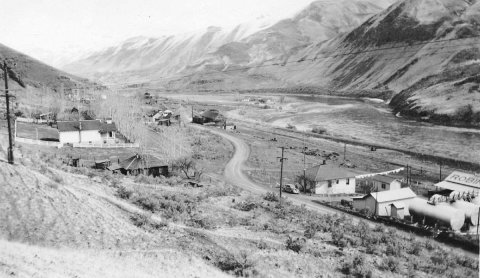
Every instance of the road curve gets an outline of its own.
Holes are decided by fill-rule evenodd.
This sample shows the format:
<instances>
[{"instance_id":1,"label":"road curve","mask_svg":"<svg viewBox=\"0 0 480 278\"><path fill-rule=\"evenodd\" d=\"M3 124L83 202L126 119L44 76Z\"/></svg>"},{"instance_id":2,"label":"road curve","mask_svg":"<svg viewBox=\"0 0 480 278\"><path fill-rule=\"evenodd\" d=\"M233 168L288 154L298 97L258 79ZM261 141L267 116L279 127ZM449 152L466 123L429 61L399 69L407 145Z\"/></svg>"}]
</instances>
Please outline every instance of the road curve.
<instances>
[{"instance_id":1,"label":"road curve","mask_svg":"<svg viewBox=\"0 0 480 278\"><path fill-rule=\"evenodd\" d=\"M200 127L224 138L233 144L235 151L233 156L226 166L224 172L225 177L227 182L246 190L256 194L264 194L268 192L273 192L272 190L264 187L253 182L244 174L243 170L245 162L248 160L250 152L250 148L243 140L223 131L212 129L208 129L204 127ZM334 213L339 212L312 202L303 196L297 195L288 195L289 200L298 205L305 205L306 208L322 213Z\"/></svg>"}]
</instances>

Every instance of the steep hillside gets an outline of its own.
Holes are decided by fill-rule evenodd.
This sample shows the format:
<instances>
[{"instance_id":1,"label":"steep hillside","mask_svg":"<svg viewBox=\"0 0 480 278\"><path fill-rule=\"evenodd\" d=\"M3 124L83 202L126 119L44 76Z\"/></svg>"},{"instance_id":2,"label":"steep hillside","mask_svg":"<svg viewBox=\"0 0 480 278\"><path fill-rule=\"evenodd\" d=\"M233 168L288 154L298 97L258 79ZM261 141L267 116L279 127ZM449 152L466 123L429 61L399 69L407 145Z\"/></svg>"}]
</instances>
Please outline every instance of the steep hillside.
<instances>
[{"instance_id":1,"label":"steep hillside","mask_svg":"<svg viewBox=\"0 0 480 278\"><path fill-rule=\"evenodd\" d=\"M298 83L329 87L342 91L369 90L392 90L398 94L392 99L391 104L396 112L407 115L438 118L444 120L451 120L468 124L475 120L455 118L470 103L473 107L472 113L480 112L478 84L479 53L480 17L480 3L476 1L434 0L406 0L397 3L385 11L373 17L348 34L325 43L310 47L290 59L289 62L303 60L308 61L301 65L287 66L281 73L284 78Z\"/></svg>"},{"instance_id":2,"label":"steep hillside","mask_svg":"<svg viewBox=\"0 0 480 278\"><path fill-rule=\"evenodd\" d=\"M379 12L394 0L375 1L371 0L352 0L330 1L321 0L313 3L291 17L277 22L257 22L245 24L241 24L230 30L212 27L205 31L159 38L133 38L124 42L120 46L112 47L65 66L65 70L82 76L111 81L151 81L178 74L217 71L249 65L259 65L269 60L284 59L313 42L329 39L343 32L349 31L356 27L369 17Z\"/></svg>"},{"instance_id":3,"label":"steep hillside","mask_svg":"<svg viewBox=\"0 0 480 278\"><path fill-rule=\"evenodd\" d=\"M17 63L13 69L17 76L11 73L10 77L14 82L10 83L12 87L18 85L22 87L29 86L35 88L41 88L44 86L53 89L59 88L62 83L65 88L72 87L76 85L87 85L92 86L95 84L88 81L87 79L78 77L54 68L26 55L4 45L0 44L0 57L2 60L2 64L4 58L12 59L12 63Z\"/></svg>"}]
</instances>

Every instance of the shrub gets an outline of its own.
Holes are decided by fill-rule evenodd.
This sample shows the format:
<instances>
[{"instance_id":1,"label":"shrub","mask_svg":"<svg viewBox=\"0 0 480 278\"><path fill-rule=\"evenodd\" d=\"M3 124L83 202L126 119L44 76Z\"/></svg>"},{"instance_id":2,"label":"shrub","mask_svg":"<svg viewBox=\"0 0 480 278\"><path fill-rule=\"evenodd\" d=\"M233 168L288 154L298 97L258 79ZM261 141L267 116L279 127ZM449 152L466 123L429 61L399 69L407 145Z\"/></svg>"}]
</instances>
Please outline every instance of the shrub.
<instances>
[{"instance_id":1,"label":"shrub","mask_svg":"<svg viewBox=\"0 0 480 278\"><path fill-rule=\"evenodd\" d=\"M415 255L417 256L421 254L422 248L421 244L417 241L413 241L410 246L409 250L408 251L409 254Z\"/></svg>"},{"instance_id":2,"label":"shrub","mask_svg":"<svg viewBox=\"0 0 480 278\"><path fill-rule=\"evenodd\" d=\"M267 243L265 241L261 240L262 241L259 241L256 245L258 249L263 250L267 249L268 247Z\"/></svg>"},{"instance_id":3,"label":"shrub","mask_svg":"<svg viewBox=\"0 0 480 278\"><path fill-rule=\"evenodd\" d=\"M321 127L314 127L311 132L313 133L320 134L324 134L328 131L325 128Z\"/></svg>"},{"instance_id":4,"label":"shrub","mask_svg":"<svg viewBox=\"0 0 480 278\"><path fill-rule=\"evenodd\" d=\"M373 276L372 271L368 269L368 267L365 262L364 256L363 256L359 254L351 259L344 262L341 268L341 270L344 274L349 275L356 277L371 277Z\"/></svg>"},{"instance_id":5,"label":"shrub","mask_svg":"<svg viewBox=\"0 0 480 278\"><path fill-rule=\"evenodd\" d=\"M54 173L52 173L52 180L59 184L62 184L64 181L63 177L58 174Z\"/></svg>"},{"instance_id":6,"label":"shrub","mask_svg":"<svg viewBox=\"0 0 480 278\"><path fill-rule=\"evenodd\" d=\"M247 212L252 210L256 208L258 206L255 203L251 202L241 202L234 205L234 208L242 211L246 211Z\"/></svg>"},{"instance_id":7,"label":"shrub","mask_svg":"<svg viewBox=\"0 0 480 278\"><path fill-rule=\"evenodd\" d=\"M133 194L133 191L123 186L119 186L117 190L117 196L121 198L122 199L130 199Z\"/></svg>"},{"instance_id":8,"label":"shrub","mask_svg":"<svg viewBox=\"0 0 480 278\"><path fill-rule=\"evenodd\" d=\"M392 256L387 256L389 257L384 258L382 262L381 268L388 271L395 272L399 269L399 265L398 258L396 258Z\"/></svg>"},{"instance_id":9,"label":"shrub","mask_svg":"<svg viewBox=\"0 0 480 278\"><path fill-rule=\"evenodd\" d=\"M272 192L267 192L263 197L264 200L272 202L278 202L280 200L278 195Z\"/></svg>"},{"instance_id":10,"label":"shrub","mask_svg":"<svg viewBox=\"0 0 480 278\"><path fill-rule=\"evenodd\" d=\"M146 215L144 214L136 213L129 217L130 218L134 225L140 228L148 229L151 228L156 229L160 229L166 226L167 224L163 222L153 221L151 217L151 216Z\"/></svg>"},{"instance_id":11,"label":"shrub","mask_svg":"<svg viewBox=\"0 0 480 278\"><path fill-rule=\"evenodd\" d=\"M386 254L389 255L396 256L400 255L400 248L394 244L392 243L388 243L386 247Z\"/></svg>"},{"instance_id":12,"label":"shrub","mask_svg":"<svg viewBox=\"0 0 480 278\"><path fill-rule=\"evenodd\" d=\"M288 236L286 243L286 248L295 252L298 253L304 248L306 244L306 240L303 238L298 238L294 240L291 236Z\"/></svg>"},{"instance_id":13,"label":"shrub","mask_svg":"<svg viewBox=\"0 0 480 278\"><path fill-rule=\"evenodd\" d=\"M150 223L149 218L149 217L143 214L135 213L134 215L130 216L130 218L135 226L142 228L146 226Z\"/></svg>"},{"instance_id":14,"label":"shrub","mask_svg":"<svg viewBox=\"0 0 480 278\"><path fill-rule=\"evenodd\" d=\"M232 254L230 253L222 257L216 262L216 266L223 271L224 271L237 276L247 277L252 276L255 274L253 269L254 265L253 261L249 258L246 252L241 252L237 254Z\"/></svg>"},{"instance_id":15,"label":"shrub","mask_svg":"<svg viewBox=\"0 0 480 278\"><path fill-rule=\"evenodd\" d=\"M304 232L304 236L308 239L312 239L315 235L316 233L319 229L318 225L314 223L309 223L311 224L308 224Z\"/></svg>"},{"instance_id":16,"label":"shrub","mask_svg":"<svg viewBox=\"0 0 480 278\"><path fill-rule=\"evenodd\" d=\"M209 230L211 229L215 229L216 227L215 223L214 222L210 217L202 215L197 215L192 217L191 221L194 227L196 227Z\"/></svg>"}]
</instances>

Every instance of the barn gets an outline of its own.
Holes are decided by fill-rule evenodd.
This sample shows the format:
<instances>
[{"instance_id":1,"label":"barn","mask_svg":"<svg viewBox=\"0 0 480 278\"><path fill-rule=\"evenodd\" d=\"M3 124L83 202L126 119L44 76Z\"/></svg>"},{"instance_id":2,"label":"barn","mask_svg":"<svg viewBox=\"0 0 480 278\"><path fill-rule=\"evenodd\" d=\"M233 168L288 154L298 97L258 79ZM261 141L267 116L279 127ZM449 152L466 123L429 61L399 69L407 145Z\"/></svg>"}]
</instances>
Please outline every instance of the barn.
<instances>
[{"instance_id":1,"label":"barn","mask_svg":"<svg viewBox=\"0 0 480 278\"><path fill-rule=\"evenodd\" d=\"M362 197L357 197L353 198L353 208L359 211L362 210L367 209L375 215L380 216L390 216L399 218L403 218L403 216L408 214L408 206L409 202L415 198L416 194L409 188L404 188L400 189L378 192L373 192L369 194Z\"/></svg>"},{"instance_id":2,"label":"barn","mask_svg":"<svg viewBox=\"0 0 480 278\"><path fill-rule=\"evenodd\" d=\"M355 194L355 178L356 174L344 168L337 167L329 165L318 165L306 170L306 177L309 189L310 192L316 194Z\"/></svg>"}]
</instances>

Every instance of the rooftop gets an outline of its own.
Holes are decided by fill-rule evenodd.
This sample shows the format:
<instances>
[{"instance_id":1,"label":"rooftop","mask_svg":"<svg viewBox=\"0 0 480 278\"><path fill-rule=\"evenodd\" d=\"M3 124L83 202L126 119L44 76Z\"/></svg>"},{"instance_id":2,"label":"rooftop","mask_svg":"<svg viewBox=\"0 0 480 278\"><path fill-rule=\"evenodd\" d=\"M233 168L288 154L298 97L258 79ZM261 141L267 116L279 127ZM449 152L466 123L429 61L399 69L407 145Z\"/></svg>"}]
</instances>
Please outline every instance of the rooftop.
<instances>
[{"instance_id":1,"label":"rooftop","mask_svg":"<svg viewBox=\"0 0 480 278\"><path fill-rule=\"evenodd\" d=\"M85 131L92 130L100 130L101 126L101 122L98 120L86 120L82 121L61 121L57 122L57 127L59 132L63 132L78 131L80 130L80 123L81 125L81 130L87 130Z\"/></svg>"},{"instance_id":2,"label":"rooftop","mask_svg":"<svg viewBox=\"0 0 480 278\"><path fill-rule=\"evenodd\" d=\"M369 178L368 179L381 182L384 183L388 183L388 184L396 180L399 180L396 178L391 176L381 175L377 175Z\"/></svg>"},{"instance_id":3,"label":"rooftop","mask_svg":"<svg viewBox=\"0 0 480 278\"><path fill-rule=\"evenodd\" d=\"M329 165L318 165L311 168L307 169L306 173L306 177L311 180L318 181L323 181L339 179L346 178L353 178L357 175L351 171L347 170L347 169Z\"/></svg>"},{"instance_id":4,"label":"rooftop","mask_svg":"<svg viewBox=\"0 0 480 278\"><path fill-rule=\"evenodd\" d=\"M117 129L115 123L110 123L110 124L103 122L99 120L84 120L82 121L61 121L57 122L58 127L57 127L59 132L64 132L79 131L80 129L80 123L81 125L81 130L85 131L94 130L98 130L102 133L110 132L113 131L117 131Z\"/></svg>"},{"instance_id":5,"label":"rooftop","mask_svg":"<svg viewBox=\"0 0 480 278\"><path fill-rule=\"evenodd\" d=\"M403 188L395 190L384 191L380 192L373 192L366 196L371 196L375 199L380 203L398 200L401 200L408 199L416 197L416 195L408 186L407 188Z\"/></svg>"},{"instance_id":6,"label":"rooftop","mask_svg":"<svg viewBox=\"0 0 480 278\"><path fill-rule=\"evenodd\" d=\"M128 170L146 169L147 168L158 167L167 166L167 163L166 163L155 157L150 155L141 155L137 154L127 159L120 162L119 167Z\"/></svg>"}]
</instances>

